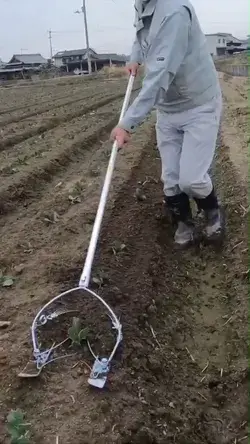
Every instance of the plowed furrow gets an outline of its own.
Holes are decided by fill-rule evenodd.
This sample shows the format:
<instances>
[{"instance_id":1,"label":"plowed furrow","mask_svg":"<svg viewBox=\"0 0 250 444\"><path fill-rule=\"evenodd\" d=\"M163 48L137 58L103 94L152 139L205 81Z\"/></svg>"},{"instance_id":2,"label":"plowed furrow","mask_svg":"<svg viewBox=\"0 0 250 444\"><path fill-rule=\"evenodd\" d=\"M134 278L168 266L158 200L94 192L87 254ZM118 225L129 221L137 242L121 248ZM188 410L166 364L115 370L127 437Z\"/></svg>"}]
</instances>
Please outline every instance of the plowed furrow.
<instances>
[{"instance_id":1,"label":"plowed furrow","mask_svg":"<svg viewBox=\"0 0 250 444\"><path fill-rule=\"evenodd\" d=\"M115 99L124 96L124 89L120 93L113 95L108 94L101 97L99 101L95 100L89 100L88 105L82 104L78 104L77 109L73 107L72 111L68 111L68 109L65 109L65 112L53 117L49 116L44 116L45 123L41 123L41 116L39 116L39 119L33 119L28 126L27 120L23 131L18 130L13 136L13 132L12 128L8 127L3 131L2 129L2 136L0 142L0 151L19 143L27 139L36 135L41 135L47 131L54 128L64 122L69 121L86 113L92 111L96 109L100 106L102 106L111 102ZM30 128L26 128L29 126L33 126Z\"/></svg>"},{"instance_id":2,"label":"plowed furrow","mask_svg":"<svg viewBox=\"0 0 250 444\"><path fill-rule=\"evenodd\" d=\"M4 115L22 111L27 109L30 110L35 107L43 105L47 105L50 99L52 103L56 100L66 100L72 98L72 95L76 94L80 94L84 91L88 91L90 89L87 85L83 88L72 88L67 94L63 95L57 91L52 91L45 94L35 94L28 98L23 96L25 95L23 93L17 101L19 105L6 108L0 109L0 116L4 116Z\"/></svg>"},{"instance_id":3,"label":"plowed furrow","mask_svg":"<svg viewBox=\"0 0 250 444\"><path fill-rule=\"evenodd\" d=\"M57 250L59 244L62 243L65 235L74 237L77 229L84 226L85 235L90 233L101 190L108 163L108 155L110 151L109 133L102 133L107 141L103 145L98 141L88 150L83 151L61 172L60 176L55 176L42 192L33 199L19 214L18 231L15 223L16 217L16 212L3 216L1 232L0 252L0 262L8 268L21 263L29 263L30 257L25 246L30 245L33 252L38 252L49 245L51 255L53 250ZM123 179L124 171L130 171L131 163L137 162L143 148L143 143L135 149L132 145L126 148L126 152L120 152L117 158L113 181L117 189ZM49 223L46 219L52 217L55 211L58 216L58 221ZM141 128L140 132L144 131L144 136L151 133L151 127L145 129ZM16 258L9 263L8 259L15 250ZM112 204L110 194L108 207ZM1 244L9 246L2 249Z\"/></svg>"},{"instance_id":4,"label":"plowed furrow","mask_svg":"<svg viewBox=\"0 0 250 444\"><path fill-rule=\"evenodd\" d=\"M91 111L80 117L77 117L66 123L63 123L48 131L42 135L37 135L16 145L11 150L4 150L0 152L0 178L7 184L5 177L10 177L11 182L17 174L22 172L24 168L28 169L33 159L36 164L46 158L47 154L50 152L58 152L65 143L74 142L79 135L84 137L84 133L89 129L89 126L96 126L96 122L100 120L104 115L106 120L117 112L118 113L117 105L121 101L118 99L110 103L99 107L95 111Z\"/></svg>"},{"instance_id":5,"label":"plowed furrow","mask_svg":"<svg viewBox=\"0 0 250 444\"><path fill-rule=\"evenodd\" d=\"M53 83L46 84L46 82L40 84L15 87L7 89L0 89L0 115L8 113L27 106L27 102L30 105L34 105L37 103L44 104L53 97L55 99L66 99L76 92L82 93L86 88L92 88L95 84L98 88L101 84L104 89L110 82L105 81L105 78L103 81L94 79L90 82L85 79L81 81L74 80L73 82L54 81Z\"/></svg>"},{"instance_id":6,"label":"plowed furrow","mask_svg":"<svg viewBox=\"0 0 250 444\"><path fill-rule=\"evenodd\" d=\"M47 183L51 182L54 176L65 169L73 160L77 161L78 155L81 158L85 151L90 149L92 145L110 130L117 122L120 105L120 100L116 100L111 109L111 105L100 107L94 115L87 116L86 122L82 121L82 127L79 127L79 122L76 123L80 129L75 137L73 143L71 138L62 138L59 145L56 138L54 141L54 150L48 152L41 158L33 160L31 164L22 165L22 170L18 173L12 176L6 177L0 192L0 211L2 215L14 210L16 206L25 200L33 199L39 197L39 191Z\"/></svg>"},{"instance_id":7,"label":"plowed furrow","mask_svg":"<svg viewBox=\"0 0 250 444\"><path fill-rule=\"evenodd\" d=\"M37 105L28 108L34 108L29 112L9 117L4 119L0 119L0 127L4 127L6 125L13 123L19 122L29 118L35 116L66 106L78 103L101 94L95 89L97 88L93 89L87 89L84 91L85 95L81 94L81 97L79 97L79 94L73 98L70 94L71 100L67 101L60 99L59 103L55 103L55 101L50 102L46 101L46 106L40 107L41 104ZM22 108L23 109L27 109L27 105L26 107ZM20 109L17 110L19 113Z\"/></svg>"}]
</instances>

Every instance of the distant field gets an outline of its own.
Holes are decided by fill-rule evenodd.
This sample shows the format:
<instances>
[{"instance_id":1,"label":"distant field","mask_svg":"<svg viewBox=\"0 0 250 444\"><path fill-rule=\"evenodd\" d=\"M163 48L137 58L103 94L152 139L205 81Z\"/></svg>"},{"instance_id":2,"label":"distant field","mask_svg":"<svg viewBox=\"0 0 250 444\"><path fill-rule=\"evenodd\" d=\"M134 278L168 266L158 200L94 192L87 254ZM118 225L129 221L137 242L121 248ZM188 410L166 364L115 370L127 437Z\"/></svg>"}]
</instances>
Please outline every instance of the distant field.
<instances>
[{"instance_id":1,"label":"distant field","mask_svg":"<svg viewBox=\"0 0 250 444\"><path fill-rule=\"evenodd\" d=\"M222 60L216 61L216 65L248 65L249 63L250 56L249 51L248 53L240 54L235 55Z\"/></svg>"}]
</instances>

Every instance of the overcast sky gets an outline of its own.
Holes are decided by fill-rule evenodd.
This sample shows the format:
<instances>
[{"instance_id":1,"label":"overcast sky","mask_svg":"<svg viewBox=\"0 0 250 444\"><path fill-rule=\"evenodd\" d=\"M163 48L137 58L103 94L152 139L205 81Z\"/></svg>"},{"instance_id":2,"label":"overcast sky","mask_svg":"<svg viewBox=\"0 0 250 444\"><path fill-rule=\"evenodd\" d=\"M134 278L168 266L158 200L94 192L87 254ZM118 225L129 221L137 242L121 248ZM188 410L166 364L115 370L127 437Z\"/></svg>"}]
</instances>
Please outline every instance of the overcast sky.
<instances>
[{"instance_id":1,"label":"overcast sky","mask_svg":"<svg viewBox=\"0 0 250 444\"><path fill-rule=\"evenodd\" d=\"M0 0L0 58L5 61L9 60L13 53L33 53L40 52L47 58L49 54L48 29L52 28L53 33L53 52L66 49L76 49L85 47L83 15L73 13L81 7L81 0ZM129 54L134 32L133 27L134 12L133 5L133 0L86 0L88 14L90 46L98 52L116 52ZM248 0L192 0L205 33L229 32L240 38L245 38L248 32Z\"/></svg>"}]
</instances>

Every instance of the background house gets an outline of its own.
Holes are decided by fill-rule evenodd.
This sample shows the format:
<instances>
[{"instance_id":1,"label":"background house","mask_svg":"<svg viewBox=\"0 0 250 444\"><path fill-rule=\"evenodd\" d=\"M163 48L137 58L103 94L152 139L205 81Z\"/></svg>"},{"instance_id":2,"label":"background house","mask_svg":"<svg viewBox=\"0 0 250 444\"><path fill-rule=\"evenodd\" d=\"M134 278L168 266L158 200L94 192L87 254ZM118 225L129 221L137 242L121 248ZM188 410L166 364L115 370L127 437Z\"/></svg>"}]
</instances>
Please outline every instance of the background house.
<instances>
[{"instance_id":1,"label":"background house","mask_svg":"<svg viewBox=\"0 0 250 444\"><path fill-rule=\"evenodd\" d=\"M214 57L218 57L226 55L231 54L237 51L243 51L247 49L247 43L245 40L241 40L235 37L229 33L218 33L214 34L206 34L207 43L210 54Z\"/></svg>"},{"instance_id":2,"label":"background house","mask_svg":"<svg viewBox=\"0 0 250 444\"><path fill-rule=\"evenodd\" d=\"M38 67L42 65L46 65L48 60L44 58L41 54L37 53L38 54L14 54L11 59L8 63L7 65L17 66L28 67Z\"/></svg>"},{"instance_id":3,"label":"background house","mask_svg":"<svg viewBox=\"0 0 250 444\"><path fill-rule=\"evenodd\" d=\"M234 41L228 41L227 44L227 54L233 55L232 54L246 51L248 48L248 43L243 41L238 42Z\"/></svg>"},{"instance_id":4,"label":"background house","mask_svg":"<svg viewBox=\"0 0 250 444\"><path fill-rule=\"evenodd\" d=\"M68 71L66 72L88 71L87 56L87 49L78 49L74 50L61 51L55 54L53 58L55 67L62 69ZM127 58L125 55L120 55L112 53L108 54L101 54L95 53L97 52L90 48L90 54L92 66L92 70L95 71L100 70L103 66L112 65L116 65L121 66L126 64Z\"/></svg>"},{"instance_id":5,"label":"background house","mask_svg":"<svg viewBox=\"0 0 250 444\"><path fill-rule=\"evenodd\" d=\"M0 68L0 78L6 80L10 80L16 78L26 78L30 77L30 75L43 67L47 65L48 61L40 54L14 54L8 63L1 67Z\"/></svg>"},{"instance_id":6,"label":"background house","mask_svg":"<svg viewBox=\"0 0 250 444\"><path fill-rule=\"evenodd\" d=\"M62 69L68 72L72 72L77 69L81 71L88 71L87 54L87 49L78 49L76 50L69 50L61 51L57 53L53 56L54 66ZM92 63L92 67L93 71L95 67L94 61L98 59L97 53L92 49L90 49L90 54Z\"/></svg>"},{"instance_id":7,"label":"background house","mask_svg":"<svg viewBox=\"0 0 250 444\"><path fill-rule=\"evenodd\" d=\"M103 66L110 65L121 66L125 66L127 62L129 59L129 57L123 54L120 55L115 53L106 53L104 54L98 54L99 62L100 65L103 64Z\"/></svg>"},{"instance_id":8,"label":"background house","mask_svg":"<svg viewBox=\"0 0 250 444\"><path fill-rule=\"evenodd\" d=\"M250 41L249 36L247 39L243 40L241 40L234 38L231 41L230 37L227 43L227 50L228 54L232 54L250 50Z\"/></svg>"}]
</instances>

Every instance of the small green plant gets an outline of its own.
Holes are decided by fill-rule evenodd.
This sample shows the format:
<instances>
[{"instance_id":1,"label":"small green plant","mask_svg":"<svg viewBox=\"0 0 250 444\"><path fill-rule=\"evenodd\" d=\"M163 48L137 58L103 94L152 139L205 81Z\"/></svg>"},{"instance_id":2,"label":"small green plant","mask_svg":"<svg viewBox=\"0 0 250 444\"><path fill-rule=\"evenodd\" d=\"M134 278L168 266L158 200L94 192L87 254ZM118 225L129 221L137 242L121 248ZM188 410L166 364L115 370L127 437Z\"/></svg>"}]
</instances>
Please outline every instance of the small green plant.
<instances>
[{"instance_id":1,"label":"small green plant","mask_svg":"<svg viewBox=\"0 0 250 444\"><path fill-rule=\"evenodd\" d=\"M118 242L114 242L112 246L112 250L114 255L117 255L126 249L126 245L123 243L121 243L117 241Z\"/></svg>"},{"instance_id":2,"label":"small green plant","mask_svg":"<svg viewBox=\"0 0 250 444\"><path fill-rule=\"evenodd\" d=\"M27 154L26 156L22 157L17 157L16 164L19 165L29 165L28 158Z\"/></svg>"},{"instance_id":3,"label":"small green plant","mask_svg":"<svg viewBox=\"0 0 250 444\"><path fill-rule=\"evenodd\" d=\"M60 218L60 217L56 211L54 211L49 214L44 214L44 219L43 217L44 222L48 223L49 224L54 224L58 222Z\"/></svg>"},{"instance_id":4,"label":"small green plant","mask_svg":"<svg viewBox=\"0 0 250 444\"><path fill-rule=\"evenodd\" d=\"M68 197L72 204L81 203L81 198L78 196L73 196L69 195L69 197Z\"/></svg>"},{"instance_id":5,"label":"small green plant","mask_svg":"<svg viewBox=\"0 0 250 444\"><path fill-rule=\"evenodd\" d=\"M13 277L6 275L5 276L1 270L0 272L0 286L5 287L12 287L14 283L15 279Z\"/></svg>"},{"instance_id":6,"label":"small green plant","mask_svg":"<svg viewBox=\"0 0 250 444\"><path fill-rule=\"evenodd\" d=\"M70 200L72 204L81 203L81 197L83 194L84 188L84 184L81 182L79 181L75 183L73 187L70 191L69 200Z\"/></svg>"},{"instance_id":7,"label":"small green plant","mask_svg":"<svg viewBox=\"0 0 250 444\"><path fill-rule=\"evenodd\" d=\"M92 283L101 288L109 281L109 277L107 273L103 270L99 270L96 274L92 279Z\"/></svg>"},{"instance_id":8,"label":"small green plant","mask_svg":"<svg viewBox=\"0 0 250 444\"><path fill-rule=\"evenodd\" d=\"M12 444L28 444L30 443L29 436L29 431L28 429L30 425L31 424L25 423L24 413L20 410L14 410L9 413L9 414L7 418L7 427L10 437L11 441L9 442Z\"/></svg>"},{"instance_id":9,"label":"small green plant","mask_svg":"<svg viewBox=\"0 0 250 444\"><path fill-rule=\"evenodd\" d=\"M107 148L103 150L103 156L107 159L109 159L111 154L110 149L111 148Z\"/></svg>"},{"instance_id":10,"label":"small green plant","mask_svg":"<svg viewBox=\"0 0 250 444\"><path fill-rule=\"evenodd\" d=\"M82 328L81 321L79 318L74 317L72 322L72 326L68 329L68 333L69 339L70 339L72 344L70 345L76 345L80 346L84 340L85 341L86 341L88 336L89 330L86 326L86 328Z\"/></svg>"},{"instance_id":11,"label":"small green plant","mask_svg":"<svg viewBox=\"0 0 250 444\"><path fill-rule=\"evenodd\" d=\"M81 195L84 189L84 184L79 181L77 181L74 185L73 189L71 191L72 196L76 197L77 196Z\"/></svg>"}]
</instances>

